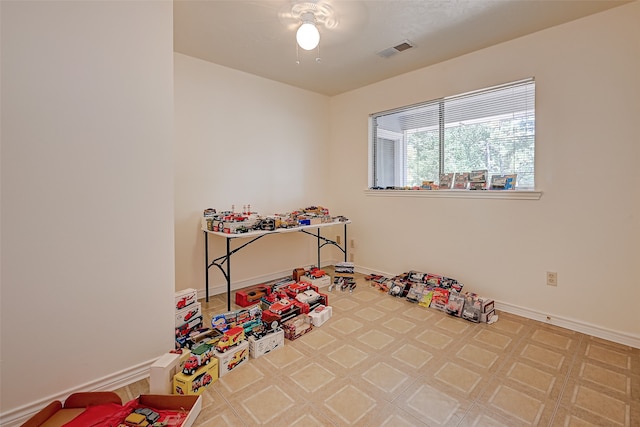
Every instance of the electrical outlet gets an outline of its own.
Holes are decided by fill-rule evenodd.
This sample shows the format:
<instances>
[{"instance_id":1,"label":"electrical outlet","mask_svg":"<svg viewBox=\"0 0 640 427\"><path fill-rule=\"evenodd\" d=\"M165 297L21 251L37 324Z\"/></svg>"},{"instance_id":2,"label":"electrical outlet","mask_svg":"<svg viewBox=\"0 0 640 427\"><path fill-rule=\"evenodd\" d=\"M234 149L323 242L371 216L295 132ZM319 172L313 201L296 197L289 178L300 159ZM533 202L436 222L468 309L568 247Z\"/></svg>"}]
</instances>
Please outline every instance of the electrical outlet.
<instances>
[{"instance_id":1,"label":"electrical outlet","mask_svg":"<svg viewBox=\"0 0 640 427\"><path fill-rule=\"evenodd\" d=\"M557 272L547 272L547 285L552 286L557 286L558 282Z\"/></svg>"},{"instance_id":2,"label":"electrical outlet","mask_svg":"<svg viewBox=\"0 0 640 427\"><path fill-rule=\"evenodd\" d=\"M341 236L337 235L335 240L337 244L341 244Z\"/></svg>"}]
</instances>

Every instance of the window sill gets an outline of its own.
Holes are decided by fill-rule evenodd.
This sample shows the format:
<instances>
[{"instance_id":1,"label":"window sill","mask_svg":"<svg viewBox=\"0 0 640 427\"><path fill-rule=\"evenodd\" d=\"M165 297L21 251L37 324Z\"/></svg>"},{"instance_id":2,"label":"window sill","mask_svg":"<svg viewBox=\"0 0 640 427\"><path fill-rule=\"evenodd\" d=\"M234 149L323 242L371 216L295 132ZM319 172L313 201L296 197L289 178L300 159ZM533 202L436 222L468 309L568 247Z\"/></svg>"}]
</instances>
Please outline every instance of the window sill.
<instances>
[{"instance_id":1,"label":"window sill","mask_svg":"<svg viewBox=\"0 0 640 427\"><path fill-rule=\"evenodd\" d=\"M374 190L368 189L364 191L366 196L383 197L415 197L438 198L454 198L477 199L498 199L521 200L539 200L542 195L542 191L534 191L494 190Z\"/></svg>"}]
</instances>

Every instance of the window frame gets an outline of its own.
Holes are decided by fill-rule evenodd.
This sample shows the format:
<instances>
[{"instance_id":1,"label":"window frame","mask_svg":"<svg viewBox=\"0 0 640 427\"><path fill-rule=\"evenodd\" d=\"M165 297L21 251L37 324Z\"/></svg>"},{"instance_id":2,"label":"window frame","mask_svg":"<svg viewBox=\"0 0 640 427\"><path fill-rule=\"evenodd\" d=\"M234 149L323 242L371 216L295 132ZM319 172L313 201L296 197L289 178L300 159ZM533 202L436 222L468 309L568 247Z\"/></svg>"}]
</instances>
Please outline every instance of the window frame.
<instances>
[{"instance_id":1,"label":"window frame","mask_svg":"<svg viewBox=\"0 0 640 427\"><path fill-rule=\"evenodd\" d=\"M369 166L368 189L364 192L369 195L384 196L397 196L418 195L422 197L452 197L494 199L539 199L543 193L537 189L535 178L536 167L535 140L535 79L533 77L445 97L369 114ZM533 132L533 186L520 189L508 190L470 190L466 189L426 190L415 190L399 189L407 185L407 171L406 154L401 151L404 146L406 150L406 132L413 128L409 127L404 131L396 132L401 137L394 139L399 148L394 154L395 159L395 175L400 175L402 179L394 179L394 183L402 183L394 189L382 189L374 187L375 174L381 168L377 158L377 145L380 138L380 132L387 134L395 134L393 130L381 128L377 128L376 119L398 113L421 109L427 110L435 106L437 110L438 152L438 165L439 173L442 173L445 167L445 127L449 124L444 116L445 103L484 94L489 95L493 92L520 86L530 86L534 87L533 98L534 125ZM413 120L417 116L408 115L409 120ZM429 123L433 121L433 117L425 118ZM515 98L515 102L526 102ZM496 173L489 172L490 177ZM399 120L403 116L397 115ZM419 112L415 114L423 114Z\"/></svg>"}]
</instances>

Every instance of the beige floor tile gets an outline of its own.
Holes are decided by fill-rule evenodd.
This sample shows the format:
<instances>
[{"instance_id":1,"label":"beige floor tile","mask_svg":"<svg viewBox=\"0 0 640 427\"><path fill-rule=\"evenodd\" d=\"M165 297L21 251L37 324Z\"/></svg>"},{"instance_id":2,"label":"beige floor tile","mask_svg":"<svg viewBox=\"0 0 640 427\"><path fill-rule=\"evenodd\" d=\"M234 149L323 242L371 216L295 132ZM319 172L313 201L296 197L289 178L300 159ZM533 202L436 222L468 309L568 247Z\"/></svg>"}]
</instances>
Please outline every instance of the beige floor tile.
<instances>
[{"instance_id":1,"label":"beige floor tile","mask_svg":"<svg viewBox=\"0 0 640 427\"><path fill-rule=\"evenodd\" d=\"M327 323L294 341L286 341L282 348L249 362L211 385L202 393L203 407L194 427L232 426L247 427L254 426L401 427L405 426L430 427L523 427L527 426L580 427L640 426L640 350L500 311L499 320L491 325L473 323L379 292L356 273L358 286L353 293L320 289L328 294L334 315ZM203 305L205 326L209 326L212 315L227 311L226 295L216 295ZM146 379L116 390L123 402L149 392L149 383Z\"/></svg>"}]
</instances>

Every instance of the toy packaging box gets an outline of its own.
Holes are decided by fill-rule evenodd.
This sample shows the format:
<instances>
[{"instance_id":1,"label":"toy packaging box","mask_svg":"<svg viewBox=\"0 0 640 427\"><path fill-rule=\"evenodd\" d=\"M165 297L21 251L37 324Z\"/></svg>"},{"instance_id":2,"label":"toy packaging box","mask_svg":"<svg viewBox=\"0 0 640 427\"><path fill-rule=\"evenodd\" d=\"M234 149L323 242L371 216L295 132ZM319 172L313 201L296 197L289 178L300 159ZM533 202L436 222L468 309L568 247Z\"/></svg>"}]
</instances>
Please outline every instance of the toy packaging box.
<instances>
[{"instance_id":1,"label":"toy packaging box","mask_svg":"<svg viewBox=\"0 0 640 427\"><path fill-rule=\"evenodd\" d=\"M247 307L259 303L262 297L270 294L271 290L269 286L265 285L257 285L250 288L239 290L236 292L235 299L236 304L243 307Z\"/></svg>"},{"instance_id":2,"label":"toy packaging box","mask_svg":"<svg viewBox=\"0 0 640 427\"><path fill-rule=\"evenodd\" d=\"M284 331L281 329L270 333L258 339L253 336L248 337L249 347L249 354L251 358L258 358L272 351L282 348L284 345Z\"/></svg>"},{"instance_id":3,"label":"toy packaging box","mask_svg":"<svg viewBox=\"0 0 640 427\"><path fill-rule=\"evenodd\" d=\"M294 340L305 334L313 329L313 327L310 316L306 314L301 314L293 318L284 322L282 326L284 330L285 336L288 340Z\"/></svg>"},{"instance_id":4,"label":"toy packaging box","mask_svg":"<svg viewBox=\"0 0 640 427\"><path fill-rule=\"evenodd\" d=\"M441 288L434 288L430 307L440 310L444 311L449 298L449 290Z\"/></svg>"},{"instance_id":5,"label":"toy packaging box","mask_svg":"<svg viewBox=\"0 0 640 427\"><path fill-rule=\"evenodd\" d=\"M197 290L192 288L188 288L175 293L175 310L181 310L191 304L197 302Z\"/></svg>"},{"instance_id":6,"label":"toy packaging box","mask_svg":"<svg viewBox=\"0 0 640 427\"><path fill-rule=\"evenodd\" d=\"M482 303L475 294L467 293L465 296L465 302L462 313L461 317L467 320L474 322L480 322L481 318L482 310Z\"/></svg>"},{"instance_id":7,"label":"toy packaging box","mask_svg":"<svg viewBox=\"0 0 640 427\"><path fill-rule=\"evenodd\" d=\"M63 403L57 400L52 402L25 422L21 427L60 427L66 425L82 426L95 425L108 425L104 423L98 424L100 420L95 419L96 412L86 411L89 407L94 408L104 408L98 413L101 420L108 416L110 420L109 425L123 424L125 416L136 408L152 408L162 414L158 422L167 422L169 426L169 417L180 424L174 424L184 427L192 427L202 408L202 398L198 396L157 395L151 394L141 395L123 405L119 395L112 392L80 392L71 394Z\"/></svg>"},{"instance_id":8,"label":"toy packaging box","mask_svg":"<svg viewBox=\"0 0 640 427\"><path fill-rule=\"evenodd\" d=\"M301 282L311 283L312 284L319 288L324 287L328 287L331 283L331 278L328 274L318 278L314 278L307 275L303 275L300 279Z\"/></svg>"},{"instance_id":9,"label":"toy packaging box","mask_svg":"<svg viewBox=\"0 0 640 427\"><path fill-rule=\"evenodd\" d=\"M310 311L309 316L311 317L311 321L314 327L318 327L325 323L325 322L331 318L332 314L332 306L320 305Z\"/></svg>"},{"instance_id":10,"label":"toy packaging box","mask_svg":"<svg viewBox=\"0 0 640 427\"><path fill-rule=\"evenodd\" d=\"M481 316L480 321L483 322L488 323L495 315L495 309L491 309L490 311L485 313L481 313Z\"/></svg>"},{"instance_id":11,"label":"toy packaging box","mask_svg":"<svg viewBox=\"0 0 640 427\"><path fill-rule=\"evenodd\" d=\"M457 317L461 317L463 309L465 302L465 297L452 291L449 295L448 301L445 307L445 312L449 314Z\"/></svg>"},{"instance_id":12,"label":"toy packaging box","mask_svg":"<svg viewBox=\"0 0 640 427\"><path fill-rule=\"evenodd\" d=\"M175 327L177 328L182 325L186 323L190 320L194 318L202 316L201 303L197 302L189 305L182 309L177 311L175 315Z\"/></svg>"},{"instance_id":13,"label":"toy packaging box","mask_svg":"<svg viewBox=\"0 0 640 427\"><path fill-rule=\"evenodd\" d=\"M207 388L218 380L218 359L212 358L209 363L198 368L193 375L187 375L182 372L176 373L173 379L173 394L182 395L201 395Z\"/></svg>"},{"instance_id":14,"label":"toy packaging box","mask_svg":"<svg viewBox=\"0 0 640 427\"><path fill-rule=\"evenodd\" d=\"M191 352L187 349L183 349L182 354L174 353L166 353L150 366L149 388L150 394L172 394L173 390L173 378L177 373L182 371L184 364L191 354Z\"/></svg>"},{"instance_id":15,"label":"toy packaging box","mask_svg":"<svg viewBox=\"0 0 640 427\"><path fill-rule=\"evenodd\" d=\"M230 348L225 352L223 353L216 351L215 356L218 361L219 373L219 377L222 377L238 367L244 364L244 362L248 360L249 356L249 342L245 340Z\"/></svg>"}]
</instances>

